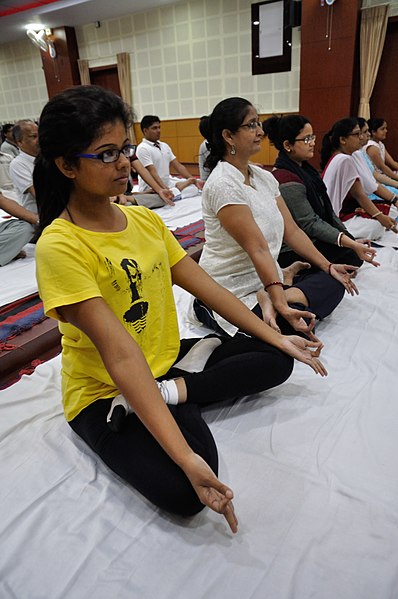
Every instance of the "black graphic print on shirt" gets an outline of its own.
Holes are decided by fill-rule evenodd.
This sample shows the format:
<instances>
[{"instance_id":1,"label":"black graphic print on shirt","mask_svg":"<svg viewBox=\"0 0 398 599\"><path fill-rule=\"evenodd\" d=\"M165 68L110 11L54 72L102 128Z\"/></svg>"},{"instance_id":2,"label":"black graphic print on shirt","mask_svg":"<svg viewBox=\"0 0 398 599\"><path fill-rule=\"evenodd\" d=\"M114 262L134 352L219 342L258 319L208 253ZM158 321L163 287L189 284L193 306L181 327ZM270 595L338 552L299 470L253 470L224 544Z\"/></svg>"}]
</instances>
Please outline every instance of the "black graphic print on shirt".
<instances>
[{"instance_id":1,"label":"black graphic print on shirt","mask_svg":"<svg viewBox=\"0 0 398 599\"><path fill-rule=\"evenodd\" d=\"M146 317L148 309L148 302L142 299L142 274L137 262L132 259L125 258L121 262L121 266L126 273L128 279L132 302L130 308L125 313L123 317L126 322L131 323L137 333L142 332L146 326Z\"/></svg>"}]
</instances>

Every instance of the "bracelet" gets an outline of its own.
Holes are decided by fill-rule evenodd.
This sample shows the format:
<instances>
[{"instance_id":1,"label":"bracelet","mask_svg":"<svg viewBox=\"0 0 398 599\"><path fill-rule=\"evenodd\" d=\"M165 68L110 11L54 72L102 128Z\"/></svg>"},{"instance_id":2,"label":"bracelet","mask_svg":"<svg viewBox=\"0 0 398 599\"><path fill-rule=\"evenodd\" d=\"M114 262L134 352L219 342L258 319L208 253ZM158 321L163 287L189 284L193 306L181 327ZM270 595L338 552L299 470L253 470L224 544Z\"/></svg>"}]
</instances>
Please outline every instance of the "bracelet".
<instances>
[{"instance_id":1,"label":"bracelet","mask_svg":"<svg viewBox=\"0 0 398 599\"><path fill-rule=\"evenodd\" d=\"M383 214L382 211L378 211L372 215L371 218L373 219L377 217L382 214Z\"/></svg>"},{"instance_id":2,"label":"bracelet","mask_svg":"<svg viewBox=\"0 0 398 599\"><path fill-rule=\"evenodd\" d=\"M342 242L342 236L345 234L342 232L340 232L337 239L337 243L338 247L343 247Z\"/></svg>"},{"instance_id":3,"label":"bracelet","mask_svg":"<svg viewBox=\"0 0 398 599\"><path fill-rule=\"evenodd\" d=\"M329 263L328 270L328 274L331 275L331 269L333 265L333 263Z\"/></svg>"},{"instance_id":4,"label":"bracelet","mask_svg":"<svg viewBox=\"0 0 398 599\"><path fill-rule=\"evenodd\" d=\"M266 291L269 287L274 286L279 286L283 287L284 286L282 282L278 281L274 281L265 286L264 288Z\"/></svg>"}]
</instances>

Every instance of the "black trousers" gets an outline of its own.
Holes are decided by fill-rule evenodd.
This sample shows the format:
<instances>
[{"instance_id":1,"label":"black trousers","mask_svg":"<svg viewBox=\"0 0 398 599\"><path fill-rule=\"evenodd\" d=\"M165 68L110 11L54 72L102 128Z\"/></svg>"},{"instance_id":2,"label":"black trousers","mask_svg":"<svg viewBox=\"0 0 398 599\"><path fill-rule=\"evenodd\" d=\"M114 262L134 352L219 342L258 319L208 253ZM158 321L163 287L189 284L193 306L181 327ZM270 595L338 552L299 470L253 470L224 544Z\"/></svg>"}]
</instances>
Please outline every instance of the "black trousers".
<instances>
[{"instance_id":1,"label":"black trousers","mask_svg":"<svg viewBox=\"0 0 398 599\"><path fill-rule=\"evenodd\" d=\"M218 458L216 446L209 428L201 417L199 404L208 404L258 392L283 383L291 374L293 367L293 359L276 349L255 339L243 335L238 338L223 336L221 345L213 351L202 372L189 373L173 367L161 378L184 377L188 393L186 403L169 407L171 413L190 447L204 459L216 474L218 473ZM110 468L158 507L181 516L190 516L200 511L203 507L185 474L168 456L134 413L127 416L125 425L119 433L112 432L105 421L112 402L111 398L97 400L86 408L69 423L72 428ZM180 353L176 361L182 358L199 339L187 339L181 341Z\"/></svg>"},{"instance_id":2,"label":"black trousers","mask_svg":"<svg viewBox=\"0 0 398 599\"><path fill-rule=\"evenodd\" d=\"M315 240L313 242L318 251L326 257L330 262L338 264L346 264L359 267L362 266L363 262L351 248L345 248L337 246L337 245ZM278 258L278 262L281 267L284 268L296 261L303 261L302 257L292 250L289 250L281 253ZM313 267L308 271L313 272L317 271L316 267Z\"/></svg>"},{"instance_id":3,"label":"black trousers","mask_svg":"<svg viewBox=\"0 0 398 599\"><path fill-rule=\"evenodd\" d=\"M306 297L308 302L308 308L304 305L300 303L293 303L289 304L292 308L304 310L309 310L314 313L317 319L321 320L330 314L337 306L341 301L345 292L344 286L328 274L321 271L311 272L309 269L300 271L295 277L292 287L300 289ZM193 305L195 313L200 322L201 322L218 333L226 335L224 330L219 326L210 308L196 298ZM299 334L293 328L282 316L278 315L276 321L283 335L295 335ZM257 316L262 319L262 312L259 304L256 304L252 310ZM241 331L236 335L241 337ZM283 287L287 289L288 285Z\"/></svg>"}]
</instances>

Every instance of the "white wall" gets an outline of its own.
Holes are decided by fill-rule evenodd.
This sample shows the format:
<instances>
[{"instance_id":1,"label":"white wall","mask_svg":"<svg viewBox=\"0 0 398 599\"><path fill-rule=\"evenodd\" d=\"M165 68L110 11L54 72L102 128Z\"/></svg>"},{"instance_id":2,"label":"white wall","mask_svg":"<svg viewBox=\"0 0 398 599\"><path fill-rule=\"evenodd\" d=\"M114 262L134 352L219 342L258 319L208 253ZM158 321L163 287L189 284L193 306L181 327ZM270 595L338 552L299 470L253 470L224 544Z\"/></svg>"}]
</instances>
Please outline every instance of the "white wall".
<instances>
[{"instance_id":1,"label":"white wall","mask_svg":"<svg viewBox=\"0 0 398 599\"><path fill-rule=\"evenodd\" d=\"M39 50L27 39L22 41L0 45L0 123L13 122L22 118L36 119L39 115L44 104L48 98L43 69Z\"/></svg>"},{"instance_id":2,"label":"white wall","mask_svg":"<svg viewBox=\"0 0 398 599\"><path fill-rule=\"evenodd\" d=\"M154 113L165 119L197 117L209 112L220 99L233 95L240 95L249 99L264 113L297 111L299 106L299 80L300 28L293 29L292 72L251 76L251 49L250 0L191 0L145 12L103 22L98 30L93 23L76 28L80 57L89 59L90 67L113 63L117 52L130 52L133 88L133 105L139 119L146 113ZM39 51L27 40L0 46L0 122L14 121L20 118L37 118L48 97ZM398 0L390 0L390 15L398 14ZM380 4L382 0L363 0L364 7Z\"/></svg>"},{"instance_id":3,"label":"white wall","mask_svg":"<svg viewBox=\"0 0 398 599\"><path fill-rule=\"evenodd\" d=\"M196 117L209 112L217 102L225 97L235 95L243 96L254 102L261 112L294 111L298 109L299 99L299 32L294 29L292 72L255 76L251 76L251 4L249 0L194 0L167 6L146 12L104 22L98 30L93 23L77 29L77 35L80 57L89 59L91 66L109 63L118 51L130 52L134 108L139 118L148 113L160 114L163 119Z\"/></svg>"},{"instance_id":4,"label":"white wall","mask_svg":"<svg viewBox=\"0 0 398 599\"><path fill-rule=\"evenodd\" d=\"M365 8L371 7L383 4L389 4L390 6L389 12L389 16L398 16L398 0L362 0L362 7Z\"/></svg>"},{"instance_id":5,"label":"white wall","mask_svg":"<svg viewBox=\"0 0 398 599\"><path fill-rule=\"evenodd\" d=\"M76 28L80 58L88 58L91 67L115 62L116 53L122 51L130 52L134 108L139 119L146 113L157 113L164 119L197 117L209 112L217 102L227 96L240 95L254 102L261 112L287 112L297 110L299 101L299 69L300 35L298 28L293 31L292 72L255 76L251 76L251 0L193 0L103 22L98 30L93 23ZM14 121L19 118L37 118L47 97L39 51L27 40L0 46L0 122Z\"/></svg>"}]
</instances>

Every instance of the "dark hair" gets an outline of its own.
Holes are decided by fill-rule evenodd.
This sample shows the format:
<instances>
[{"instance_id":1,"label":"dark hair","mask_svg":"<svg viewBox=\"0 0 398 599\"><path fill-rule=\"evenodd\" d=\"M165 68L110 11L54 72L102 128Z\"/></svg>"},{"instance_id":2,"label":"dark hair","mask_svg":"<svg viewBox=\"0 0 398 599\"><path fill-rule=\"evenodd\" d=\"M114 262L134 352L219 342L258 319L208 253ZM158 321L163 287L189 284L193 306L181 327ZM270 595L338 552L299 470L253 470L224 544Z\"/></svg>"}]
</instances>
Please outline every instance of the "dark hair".
<instances>
[{"instance_id":1,"label":"dark hair","mask_svg":"<svg viewBox=\"0 0 398 599\"><path fill-rule=\"evenodd\" d=\"M199 127L199 131L203 138L204 137L206 139L205 135L207 131L207 126L206 124L208 116L203 116L201 118L200 116Z\"/></svg>"},{"instance_id":2,"label":"dark hair","mask_svg":"<svg viewBox=\"0 0 398 599\"><path fill-rule=\"evenodd\" d=\"M154 123L161 122L158 116L154 115L145 115L142 119L140 123L140 126L143 133L144 129L148 128Z\"/></svg>"},{"instance_id":3,"label":"dark hair","mask_svg":"<svg viewBox=\"0 0 398 599\"><path fill-rule=\"evenodd\" d=\"M97 86L89 85L70 88L55 96L46 104L41 114L39 126L39 154L35 162L33 180L39 212L40 224L41 229L51 223L54 218L58 217L68 203L73 183L58 168L55 163L56 158L63 157L68 164L77 164L79 160L75 154L84 152L89 145L101 135L104 125L121 121L127 130L133 124L133 114L129 106L124 103L121 98L112 92Z\"/></svg>"},{"instance_id":4,"label":"dark hair","mask_svg":"<svg viewBox=\"0 0 398 599\"><path fill-rule=\"evenodd\" d=\"M365 118L361 117L356 117L357 119L358 124L361 130L367 123L367 122Z\"/></svg>"},{"instance_id":5,"label":"dark hair","mask_svg":"<svg viewBox=\"0 0 398 599\"><path fill-rule=\"evenodd\" d=\"M349 133L351 133L354 127L358 125L358 121L356 117L351 117L349 118L345 118L335 122L330 131L324 135L322 143L321 154L321 168L324 169L331 156L340 146L340 137L347 137Z\"/></svg>"},{"instance_id":6,"label":"dark hair","mask_svg":"<svg viewBox=\"0 0 398 599\"><path fill-rule=\"evenodd\" d=\"M9 123L3 125L1 130L2 136L2 138L3 142L6 138L6 135L9 131L13 129L14 125Z\"/></svg>"},{"instance_id":7,"label":"dark hair","mask_svg":"<svg viewBox=\"0 0 398 599\"><path fill-rule=\"evenodd\" d=\"M368 123L369 128L371 135L374 132L383 125L386 121L384 118L371 118L367 121Z\"/></svg>"},{"instance_id":8,"label":"dark hair","mask_svg":"<svg viewBox=\"0 0 398 599\"><path fill-rule=\"evenodd\" d=\"M225 142L222 136L223 129L227 129L234 133L239 129L249 109L253 105L248 100L238 97L232 97L224 100L217 104L210 116L201 118L203 130L202 134L209 143L210 152L205 162L205 167L213 170L219 161L224 157L226 150Z\"/></svg>"},{"instance_id":9,"label":"dark hair","mask_svg":"<svg viewBox=\"0 0 398 599\"><path fill-rule=\"evenodd\" d=\"M278 117L277 115L270 117L263 122L263 129L265 134L273 145L280 151L282 151L284 141L288 141L293 145L297 136L306 124L310 123L309 119L301 115L290 115Z\"/></svg>"}]
</instances>

